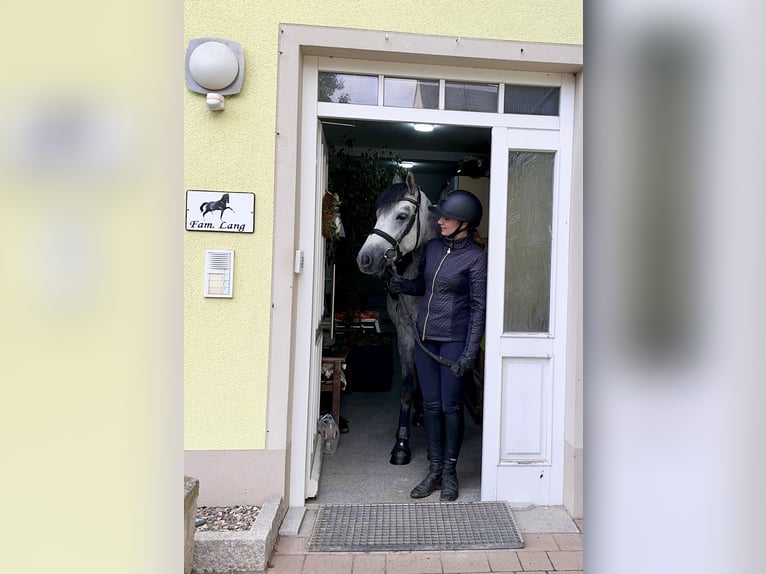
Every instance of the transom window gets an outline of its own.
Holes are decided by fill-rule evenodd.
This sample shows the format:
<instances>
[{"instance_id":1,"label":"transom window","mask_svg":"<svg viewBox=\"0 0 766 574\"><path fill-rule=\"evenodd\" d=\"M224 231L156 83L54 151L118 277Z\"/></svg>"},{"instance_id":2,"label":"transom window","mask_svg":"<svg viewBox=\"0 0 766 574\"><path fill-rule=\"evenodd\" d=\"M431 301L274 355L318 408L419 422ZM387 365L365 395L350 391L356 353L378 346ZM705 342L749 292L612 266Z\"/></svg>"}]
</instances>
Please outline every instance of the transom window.
<instances>
[{"instance_id":1,"label":"transom window","mask_svg":"<svg viewBox=\"0 0 766 574\"><path fill-rule=\"evenodd\" d=\"M560 86L521 85L506 83L489 83L387 76L320 71L318 81L318 101L324 102L409 108L548 116L559 116Z\"/></svg>"},{"instance_id":2,"label":"transom window","mask_svg":"<svg viewBox=\"0 0 766 574\"><path fill-rule=\"evenodd\" d=\"M449 110L464 111L470 111L498 113L498 98L499 84L472 83L449 81L445 83L445 109Z\"/></svg>"},{"instance_id":3,"label":"transom window","mask_svg":"<svg viewBox=\"0 0 766 574\"><path fill-rule=\"evenodd\" d=\"M378 105L378 76L319 72L318 87L318 101L323 102L371 105Z\"/></svg>"},{"instance_id":4,"label":"transom window","mask_svg":"<svg viewBox=\"0 0 766 574\"><path fill-rule=\"evenodd\" d=\"M439 80L428 80L405 78L400 78L384 77L384 88L383 105L387 106L424 109L439 109Z\"/></svg>"}]
</instances>

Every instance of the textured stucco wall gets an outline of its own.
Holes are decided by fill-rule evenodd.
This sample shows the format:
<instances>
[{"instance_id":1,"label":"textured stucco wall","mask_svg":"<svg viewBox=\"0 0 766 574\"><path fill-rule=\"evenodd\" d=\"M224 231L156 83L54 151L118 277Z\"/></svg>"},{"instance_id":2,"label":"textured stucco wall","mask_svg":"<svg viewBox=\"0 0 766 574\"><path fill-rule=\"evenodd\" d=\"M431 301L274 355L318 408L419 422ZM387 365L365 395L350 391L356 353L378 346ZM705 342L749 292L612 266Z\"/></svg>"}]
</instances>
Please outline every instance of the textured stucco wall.
<instances>
[{"instance_id":1,"label":"textured stucco wall","mask_svg":"<svg viewBox=\"0 0 766 574\"><path fill-rule=\"evenodd\" d=\"M225 111L213 114L205 105L204 96L189 92L184 85L184 190L176 190L180 202L185 200L185 188L255 192L255 233L247 234L184 232L184 295L185 449L190 450L260 449L265 446L271 273L275 119L279 23L289 23L520 41L582 44L582 2L567 0L516 0L406 2L276 1L250 1L210 2L187 0L184 8L185 42L178 60L182 63L187 41L197 37L223 37L243 44L246 74L241 94L228 98ZM204 299L202 293L204 250L208 248L235 249L234 299Z\"/></svg>"}]
</instances>

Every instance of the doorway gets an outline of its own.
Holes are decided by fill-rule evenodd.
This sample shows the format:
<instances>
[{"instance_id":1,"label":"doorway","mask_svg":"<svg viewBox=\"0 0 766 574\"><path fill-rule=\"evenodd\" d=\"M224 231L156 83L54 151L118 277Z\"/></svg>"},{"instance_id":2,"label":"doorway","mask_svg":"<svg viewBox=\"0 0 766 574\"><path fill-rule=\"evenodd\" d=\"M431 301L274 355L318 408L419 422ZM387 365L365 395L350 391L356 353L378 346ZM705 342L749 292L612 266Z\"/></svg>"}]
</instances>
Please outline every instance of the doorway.
<instances>
[{"instance_id":1,"label":"doorway","mask_svg":"<svg viewBox=\"0 0 766 574\"><path fill-rule=\"evenodd\" d=\"M333 275L338 281L324 307L335 309L339 318L333 337L335 344L349 334L342 318L351 314L349 304L368 317L374 317L374 336L350 333L351 338L363 345L351 347L346 374L347 390L341 396L340 416L348 425L348 432L340 435L337 449L332 455L324 454L318 492L306 504L347 503L401 503L410 501L409 492L427 473L425 429L412 424L410 440L412 459L408 465L392 465L389 461L398 423L401 377L395 330L386 310L386 294L381 278L363 275L356 266L355 255L374 225L374 199L388 184L364 194L337 180L347 178L353 181L375 179L355 174L360 165L386 173L392 162L405 165L432 203L436 203L444 190L461 188L474 190L485 204L488 214L489 158L491 147L491 129L481 127L440 125L431 133L416 132L410 122L390 122L345 118L320 118L328 153L329 191L340 193L343 233L328 243ZM479 377L467 387L465 436L458 468L461 501L477 501L481 499L482 424L480 390L482 381ZM361 201L372 216L370 221L359 225L347 214L358 214ZM350 287L354 282L362 284L363 297L348 295L347 290L361 291L358 287ZM323 397L323 411L329 410L328 397ZM374 348L365 344L366 340L376 341ZM354 202L353 209L342 210L350 202ZM487 226L485 221L481 231L486 238ZM437 491L428 500L439 500Z\"/></svg>"},{"instance_id":2,"label":"doorway","mask_svg":"<svg viewBox=\"0 0 766 574\"><path fill-rule=\"evenodd\" d=\"M526 185L526 178L514 179L509 172L509 153L536 151L554 154L551 194L555 216L547 230L556 237L550 248L551 259L542 264L553 274L549 283L550 325L565 324L569 277L567 273L568 225L572 145L574 82L567 74L500 71L374 62L305 56L302 60L302 80L296 216L300 217L296 243L300 257L295 285L294 349L291 360L292 382L292 447L290 471L290 506L305 505L307 478L313 466L314 443L302 444L301 437L311 437L316 422L306 407L310 389L315 388L319 374L306 367L312 364L311 347L316 341L315 305L321 305L321 299L311 298L317 284L325 280L318 259L310 256L318 239L320 194L325 193L317 187L318 168L311 158L317 158L318 139L313 125L326 135L322 122L348 125L362 121L373 122L378 130L388 126L425 122L442 127L491 129L491 189L486 191L493 204L485 211L503 214L495 240L490 237L490 259L502 262L507 257L505 212L513 188L518 184ZM500 499L541 504L560 504L563 493L561 435L563 420L563 391L567 376L566 330L543 332L538 338L552 340L553 345L540 357L548 362L534 367L541 375L535 379L527 366L526 349L498 352L498 345L506 345L504 323L493 330L494 347L487 340L487 370L494 386L480 403L487 407L481 441L481 499ZM415 105L404 108L385 106L383 87L386 77L418 77L428 76L445 78L437 81L439 93L437 108L421 109L422 97ZM374 79L377 88L371 101L355 103L344 95L332 101L320 100L318 74L323 70L347 69L350 74ZM538 396L537 389L545 394L535 417L512 420L526 400ZM448 90L475 95L466 100L467 109L451 110L446 107ZM518 488L509 493L497 487L510 477L519 477ZM498 273L497 290L506 291L503 277ZM486 107L487 93L493 93L495 106ZM530 485L541 480L537 477L547 477L542 489ZM550 134L557 134L552 148L547 142ZM488 307L488 317L502 308ZM533 452L526 449L539 443L542 447ZM516 375L521 372L531 375L521 380ZM485 107L478 110L469 108L474 104ZM511 107L520 103L524 110ZM523 500L515 495L523 491Z\"/></svg>"}]
</instances>

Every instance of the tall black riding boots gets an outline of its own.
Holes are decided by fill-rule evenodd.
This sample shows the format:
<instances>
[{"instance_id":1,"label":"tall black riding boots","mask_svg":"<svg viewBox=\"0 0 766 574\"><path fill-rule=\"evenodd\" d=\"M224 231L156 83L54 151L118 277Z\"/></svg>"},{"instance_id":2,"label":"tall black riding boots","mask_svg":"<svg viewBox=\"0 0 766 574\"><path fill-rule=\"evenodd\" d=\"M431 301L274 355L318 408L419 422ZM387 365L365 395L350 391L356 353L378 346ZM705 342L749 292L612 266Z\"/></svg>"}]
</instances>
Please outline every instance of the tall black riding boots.
<instances>
[{"instance_id":1,"label":"tall black riding boots","mask_svg":"<svg viewBox=\"0 0 766 574\"><path fill-rule=\"evenodd\" d=\"M462 408L457 408L451 412L444 413L444 454L440 500L444 502L457 500L459 494L458 483L456 473L456 466L462 443L464 431L464 420Z\"/></svg>"},{"instance_id":2,"label":"tall black riding boots","mask_svg":"<svg viewBox=\"0 0 766 574\"><path fill-rule=\"evenodd\" d=\"M429 471L425 479L418 484L411 492L410 496L413 498L423 498L428 496L436 490L441 488L442 480L443 452L442 436L444 431L443 417L440 404L438 410L430 409L424 404L424 424L427 436L427 444L429 464Z\"/></svg>"}]
</instances>

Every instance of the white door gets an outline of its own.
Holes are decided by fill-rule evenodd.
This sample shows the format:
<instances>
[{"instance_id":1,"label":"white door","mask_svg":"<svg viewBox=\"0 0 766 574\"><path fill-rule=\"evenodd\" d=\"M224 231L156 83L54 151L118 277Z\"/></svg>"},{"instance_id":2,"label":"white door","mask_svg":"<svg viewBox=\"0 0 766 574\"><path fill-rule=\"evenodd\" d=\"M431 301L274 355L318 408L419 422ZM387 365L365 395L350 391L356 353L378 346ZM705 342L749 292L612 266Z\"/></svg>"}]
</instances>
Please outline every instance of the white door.
<instances>
[{"instance_id":1,"label":"white door","mask_svg":"<svg viewBox=\"0 0 766 574\"><path fill-rule=\"evenodd\" d=\"M322 320L324 307L325 279L325 239L321 233L322 200L327 189L328 167L328 152L321 124L317 123L317 147L314 237L313 246L313 297L311 326L313 338L309 374L309 402L308 406L307 441L309 446L307 450L306 481L305 498L315 497L317 493L322 461L323 445L317 432L317 423L320 411L321 377L321 368L323 345L323 337Z\"/></svg>"},{"instance_id":2,"label":"white door","mask_svg":"<svg viewBox=\"0 0 766 574\"><path fill-rule=\"evenodd\" d=\"M314 165L308 160L300 178L301 191L300 204L297 208L300 225L299 249L295 256L296 275L295 288L299 307L310 311L296 315L295 329L296 349L293 363L295 382L294 386L292 434L294 439L291 454L291 475L289 497L289 506L303 506L305 499L317 495L322 459L322 441L318 440L317 427L321 386L321 366L323 343L322 318L324 297L325 265L325 240L321 233L321 203L327 184L327 171L328 153L321 125L313 116L314 129L306 130L302 139L302 146L305 153L316 160Z\"/></svg>"},{"instance_id":3,"label":"white door","mask_svg":"<svg viewBox=\"0 0 766 574\"><path fill-rule=\"evenodd\" d=\"M484 432L482 467L482 499L487 500L505 500L543 505L563 504L563 471L566 308L570 171L569 146L561 145L563 137L560 131L495 127L492 132L491 176L490 181L488 299L485 351Z\"/></svg>"}]
</instances>

